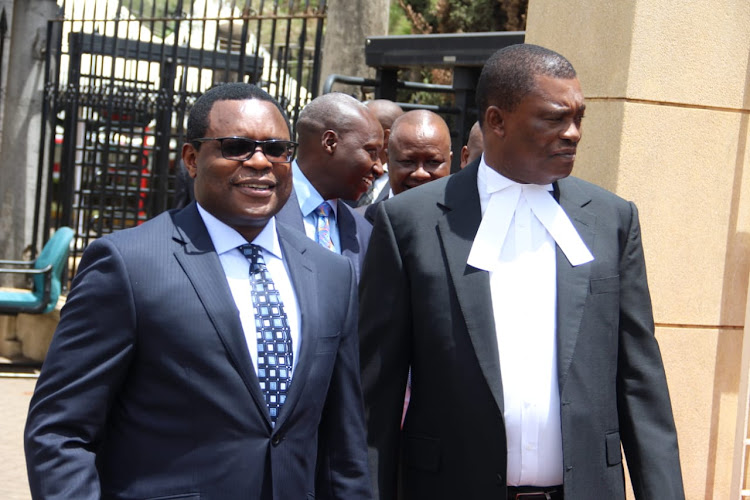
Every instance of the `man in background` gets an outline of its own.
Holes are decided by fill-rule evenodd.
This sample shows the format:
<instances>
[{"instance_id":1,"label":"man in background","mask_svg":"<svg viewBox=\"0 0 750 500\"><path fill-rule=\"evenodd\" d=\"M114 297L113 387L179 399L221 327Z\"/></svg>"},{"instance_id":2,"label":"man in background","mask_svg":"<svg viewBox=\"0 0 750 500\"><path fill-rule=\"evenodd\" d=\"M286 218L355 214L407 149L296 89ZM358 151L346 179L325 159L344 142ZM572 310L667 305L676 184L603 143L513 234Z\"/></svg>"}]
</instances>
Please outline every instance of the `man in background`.
<instances>
[{"instance_id":1,"label":"man in background","mask_svg":"<svg viewBox=\"0 0 750 500\"><path fill-rule=\"evenodd\" d=\"M392 126L394 121L400 116L405 113L399 105L387 99L376 99L365 102L368 108L378 120L383 128L384 136L384 146L381 151L380 158L383 170L383 174L375 180L372 186L357 202L357 207L366 206L376 201L381 201L387 197L389 184L388 165L388 144Z\"/></svg>"},{"instance_id":2,"label":"man in background","mask_svg":"<svg viewBox=\"0 0 750 500\"><path fill-rule=\"evenodd\" d=\"M471 127L467 143L462 148L460 162L460 168L462 169L479 157L483 151L483 144L482 133L478 121Z\"/></svg>"},{"instance_id":3,"label":"man in background","mask_svg":"<svg viewBox=\"0 0 750 500\"><path fill-rule=\"evenodd\" d=\"M372 223L377 209L377 203L410 189L449 175L452 157L450 131L443 118L429 110L412 110L396 119L392 127L388 144L388 162L390 166L388 197L366 207L364 214L366 219Z\"/></svg>"},{"instance_id":4,"label":"man in background","mask_svg":"<svg viewBox=\"0 0 750 500\"><path fill-rule=\"evenodd\" d=\"M383 132L380 124L364 104L343 93L331 93L318 96L301 111L297 124L299 146L296 160L292 164L294 187L289 201L278 214L279 220L301 231L327 249L351 259L358 277L369 240L371 225L359 214L340 200L358 199L382 173L379 155L383 145Z\"/></svg>"}]
</instances>

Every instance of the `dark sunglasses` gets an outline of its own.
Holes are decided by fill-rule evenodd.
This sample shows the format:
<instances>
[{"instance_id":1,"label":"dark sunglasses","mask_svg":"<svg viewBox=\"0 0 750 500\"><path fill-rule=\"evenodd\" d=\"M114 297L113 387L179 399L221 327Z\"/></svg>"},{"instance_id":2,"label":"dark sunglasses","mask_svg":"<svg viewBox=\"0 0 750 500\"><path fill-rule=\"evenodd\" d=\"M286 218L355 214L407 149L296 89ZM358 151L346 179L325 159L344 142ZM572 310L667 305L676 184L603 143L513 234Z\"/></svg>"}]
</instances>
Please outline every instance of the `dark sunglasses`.
<instances>
[{"instance_id":1,"label":"dark sunglasses","mask_svg":"<svg viewBox=\"0 0 750 500\"><path fill-rule=\"evenodd\" d=\"M251 158L255 153L259 147L268 161L274 163L280 163L289 162L293 159L298 143L291 141L270 139L258 141L242 137L233 137L201 138L192 140L193 143L201 143L215 140L220 142L220 147L223 158L236 161L245 161Z\"/></svg>"}]
</instances>

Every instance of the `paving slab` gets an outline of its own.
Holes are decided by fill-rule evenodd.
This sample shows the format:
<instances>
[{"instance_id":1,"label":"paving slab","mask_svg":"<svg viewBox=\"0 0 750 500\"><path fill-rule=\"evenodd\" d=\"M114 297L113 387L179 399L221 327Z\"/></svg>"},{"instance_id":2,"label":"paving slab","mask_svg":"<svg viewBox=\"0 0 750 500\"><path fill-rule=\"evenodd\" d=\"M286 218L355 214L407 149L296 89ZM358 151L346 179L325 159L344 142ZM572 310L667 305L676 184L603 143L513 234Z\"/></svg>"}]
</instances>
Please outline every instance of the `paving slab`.
<instances>
[{"instance_id":1,"label":"paving slab","mask_svg":"<svg viewBox=\"0 0 750 500\"><path fill-rule=\"evenodd\" d=\"M30 500L31 497L28 484L23 447L23 431L29 404L36 382L36 377L21 370L15 372L7 372L3 369L0 373L0 459L2 463L0 467L0 500Z\"/></svg>"}]
</instances>

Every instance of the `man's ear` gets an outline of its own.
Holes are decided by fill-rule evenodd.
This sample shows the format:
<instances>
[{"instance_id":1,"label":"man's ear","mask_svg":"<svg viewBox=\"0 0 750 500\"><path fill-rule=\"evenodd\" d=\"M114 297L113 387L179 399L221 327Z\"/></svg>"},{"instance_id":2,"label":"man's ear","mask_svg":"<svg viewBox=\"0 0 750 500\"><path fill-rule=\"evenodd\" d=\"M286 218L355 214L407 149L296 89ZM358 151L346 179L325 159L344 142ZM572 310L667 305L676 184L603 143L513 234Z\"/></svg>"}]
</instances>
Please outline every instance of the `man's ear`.
<instances>
[{"instance_id":1,"label":"man's ear","mask_svg":"<svg viewBox=\"0 0 750 500\"><path fill-rule=\"evenodd\" d=\"M337 146L338 141L338 137L336 132L332 130L326 130L323 134L321 139L324 150L329 154L333 154Z\"/></svg>"},{"instance_id":2,"label":"man's ear","mask_svg":"<svg viewBox=\"0 0 750 500\"><path fill-rule=\"evenodd\" d=\"M489 132L494 134L500 137L504 137L505 131L504 112L499 108L495 106L489 106L485 112L484 119L484 123L482 126L482 130L483 134Z\"/></svg>"},{"instance_id":3,"label":"man's ear","mask_svg":"<svg viewBox=\"0 0 750 500\"><path fill-rule=\"evenodd\" d=\"M469 150L469 148L465 145L462 147L460 161L461 168L462 168L468 164Z\"/></svg>"},{"instance_id":4,"label":"man's ear","mask_svg":"<svg viewBox=\"0 0 750 500\"><path fill-rule=\"evenodd\" d=\"M192 143L184 143L182 149L182 160L191 178L195 178L197 174L197 158L198 152L195 148Z\"/></svg>"},{"instance_id":5,"label":"man's ear","mask_svg":"<svg viewBox=\"0 0 750 500\"><path fill-rule=\"evenodd\" d=\"M383 165L388 163L388 143L390 135L391 129L384 129L384 140L383 147L380 151L379 155L381 162Z\"/></svg>"}]
</instances>

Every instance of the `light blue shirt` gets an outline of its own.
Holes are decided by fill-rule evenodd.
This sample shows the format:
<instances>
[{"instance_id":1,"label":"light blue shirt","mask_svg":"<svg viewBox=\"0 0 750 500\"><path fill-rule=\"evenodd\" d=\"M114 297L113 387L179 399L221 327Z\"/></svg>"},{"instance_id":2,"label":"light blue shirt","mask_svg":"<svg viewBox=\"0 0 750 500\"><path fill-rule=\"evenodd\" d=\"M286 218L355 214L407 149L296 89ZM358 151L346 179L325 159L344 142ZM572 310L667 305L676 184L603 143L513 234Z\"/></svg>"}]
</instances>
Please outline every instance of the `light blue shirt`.
<instances>
[{"instance_id":1,"label":"light blue shirt","mask_svg":"<svg viewBox=\"0 0 750 500\"><path fill-rule=\"evenodd\" d=\"M253 365L257 372L257 334L252 303L250 278L249 274L250 262L237 247L248 243L242 235L209 213L198 204L198 211L206 227L222 266L231 292L238 310L246 341ZM293 358L292 374L298 362L301 333L299 306L282 253L275 226L275 218L271 218L267 224L251 243L258 245L262 248L262 254L268 270L281 297L288 320L292 340Z\"/></svg>"},{"instance_id":2,"label":"light blue shirt","mask_svg":"<svg viewBox=\"0 0 750 500\"><path fill-rule=\"evenodd\" d=\"M316 240L316 230L318 217L315 213L316 208L324 201L327 201L331 205L334 219L329 221L330 229L330 236L336 253L341 254L341 249L339 231L337 223L337 199L325 200L318 192L306 177L299 167L296 160L292 163L293 179L293 184L302 215L306 235L315 242Z\"/></svg>"}]
</instances>

